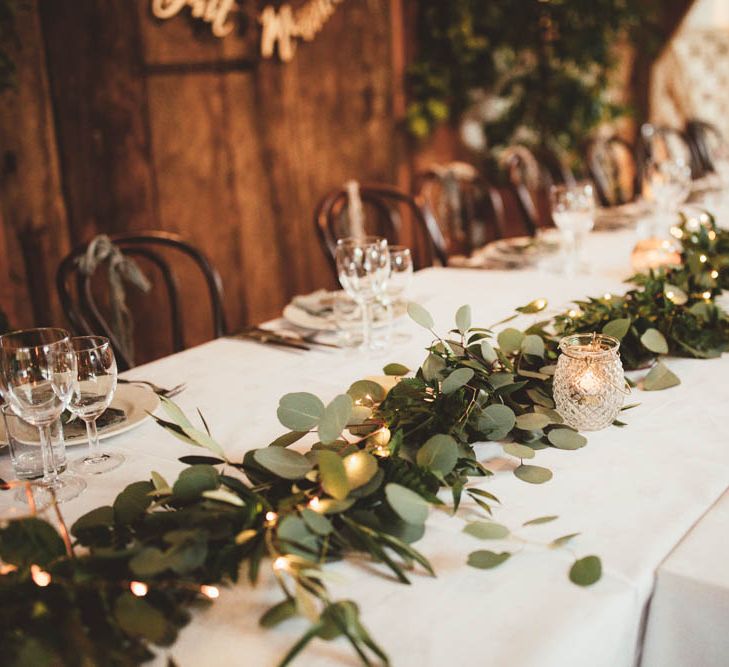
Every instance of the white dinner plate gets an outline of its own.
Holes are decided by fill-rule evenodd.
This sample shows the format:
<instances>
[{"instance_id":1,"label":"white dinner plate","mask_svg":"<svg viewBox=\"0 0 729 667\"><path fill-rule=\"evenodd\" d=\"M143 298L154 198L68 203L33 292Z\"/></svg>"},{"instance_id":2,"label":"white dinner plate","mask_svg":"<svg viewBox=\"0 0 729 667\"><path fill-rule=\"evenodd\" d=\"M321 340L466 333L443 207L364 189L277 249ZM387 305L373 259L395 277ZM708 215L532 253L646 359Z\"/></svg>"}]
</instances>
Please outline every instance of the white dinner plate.
<instances>
[{"instance_id":1,"label":"white dinner plate","mask_svg":"<svg viewBox=\"0 0 729 667\"><path fill-rule=\"evenodd\" d=\"M149 418L149 413L153 413L160 404L159 397L149 389L142 386L129 384L118 384L110 407L123 410L126 418L120 422L99 430L99 439L102 440L119 435L137 427ZM66 445L78 445L87 443L87 438L83 436L65 439ZM5 429L4 421L0 418L0 444L7 445L7 436Z\"/></svg>"},{"instance_id":2,"label":"white dinner plate","mask_svg":"<svg viewBox=\"0 0 729 667\"><path fill-rule=\"evenodd\" d=\"M285 320L298 328L324 332L336 332L340 331L332 309L322 308L321 314L316 314L301 307L294 301L285 306L282 313ZM325 303L331 302L336 292L327 292L323 289L309 296L320 294ZM388 324L381 314L375 308L374 321L374 328ZM405 314L404 307L393 312L393 319L397 320Z\"/></svg>"}]
</instances>

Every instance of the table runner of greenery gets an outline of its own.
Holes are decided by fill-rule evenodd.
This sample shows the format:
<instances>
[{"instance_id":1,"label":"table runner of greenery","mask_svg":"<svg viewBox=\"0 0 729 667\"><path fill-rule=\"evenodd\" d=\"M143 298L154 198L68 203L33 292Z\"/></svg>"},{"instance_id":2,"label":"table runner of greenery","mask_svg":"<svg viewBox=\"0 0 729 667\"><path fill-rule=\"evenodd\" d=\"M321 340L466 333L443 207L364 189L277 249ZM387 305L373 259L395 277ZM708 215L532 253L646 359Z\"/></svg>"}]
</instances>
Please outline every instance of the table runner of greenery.
<instances>
[{"instance_id":1,"label":"table runner of greenery","mask_svg":"<svg viewBox=\"0 0 729 667\"><path fill-rule=\"evenodd\" d=\"M150 478L128 485L110 506L95 508L73 524L71 542L61 521L59 530L38 515L0 525L0 638L5 664L132 665L153 657L149 645L170 645L195 608L218 596L218 585L231 585L243 576L255 583L264 559L269 561L284 598L259 620L267 628L299 613L311 621L310 627L281 662L285 665L314 638L329 640L343 635L365 665L388 659L361 623L355 602L329 598L326 563L363 552L406 585L414 567L436 576L427 558L411 545L423 535L430 505L455 513L464 494L480 508L482 519L465 523L464 531L484 541L509 537L512 530L490 518L498 498L470 481L493 474L474 455L473 444L482 441L502 442L504 454L516 458L515 477L537 485L551 480L552 472L531 462L541 448L576 449L586 445L587 438L564 425L554 406L551 387L560 336L577 331L605 331L621 339L625 369L652 367L638 383L647 390L664 389L680 382L657 356L714 357L729 347L729 317L714 301L729 282L729 233L718 229L708 215L674 228L683 241L683 265L633 277L634 288L621 296L605 295L576 303L576 308L549 320L535 322L524 330L503 327L495 338L490 329L472 326L469 306L459 308L452 331L439 337L430 313L414 303L408 308L412 318L435 336L424 363L414 374L401 364L388 364L383 372L400 378L389 391L379 382L361 379L326 405L310 392L291 393L281 397L277 419L289 430L266 447L249 451L241 461L231 461L210 434L201 414L198 429L171 400L163 400L166 419L154 417L170 434L207 450L204 455L181 457L188 466L172 484L153 471ZM575 560L568 577L577 585L590 585L601 577L601 562L596 555ZM482 549L469 554L468 565L485 569L496 567L513 554ZM312 433L318 440L304 455L288 447ZM517 310L517 316L540 313L547 303L541 298ZM518 529L549 522L557 517L540 515ZM559 547L575 535L556 536L547 546Z\"/></svg>"}]
</instances>

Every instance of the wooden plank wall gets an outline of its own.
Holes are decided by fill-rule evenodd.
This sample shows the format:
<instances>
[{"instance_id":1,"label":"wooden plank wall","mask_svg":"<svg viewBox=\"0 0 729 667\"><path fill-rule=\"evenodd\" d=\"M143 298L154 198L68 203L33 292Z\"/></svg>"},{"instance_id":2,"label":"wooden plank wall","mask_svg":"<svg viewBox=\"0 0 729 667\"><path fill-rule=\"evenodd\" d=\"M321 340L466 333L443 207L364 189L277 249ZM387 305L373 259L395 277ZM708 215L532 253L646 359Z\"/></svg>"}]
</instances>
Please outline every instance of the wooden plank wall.
<instances>
[{"instance_id":1,"label":"wooden plank wall","mask_svg":"<svg viewBox=\"0 0 729 667\"><path fill-rule=\"evenodd\" d=\"M249 29L217 40L206 25L182 15L162 23L151 16L149 0L34 0L22 26L23 62L20 91L3 96L0 117L3 145L6 132L19 125L32 130L12 139L34 145L10 147L33 176L10 202L5 197L22 179L8 183L7 165L0 185L3 225L0 246L1 303L16 326L33 324L25 271L18 257L18 232L30 218L47 240L39 250L43 272L35 291L50 291L57 260L71 247L98 234L157 228L179 232L203 250L221 271L226 291L226 311L232 328L276 316L292 295L333 283L313 227L312 216L316 202L328 190L351 178L392 183L403 178L404 144L399 137L393 105L402 84L401 69L393 70L393 53L403 36L392 32L400 14L389 0L345 0L312 43L300 44L293 62L259 61L257 54L256 2L240 1ZM142 360L169 352L166 336L149 326L137 327ZM210 336L203 313L191 321L187 343L198 343ZM196 309L203 298L202 284L191 280L185 284L190 302ZM52 294L35 308L58 322L58 308ZM155 315L156 306L132 298L145 320Z\"/></svg>"}]
</instances>

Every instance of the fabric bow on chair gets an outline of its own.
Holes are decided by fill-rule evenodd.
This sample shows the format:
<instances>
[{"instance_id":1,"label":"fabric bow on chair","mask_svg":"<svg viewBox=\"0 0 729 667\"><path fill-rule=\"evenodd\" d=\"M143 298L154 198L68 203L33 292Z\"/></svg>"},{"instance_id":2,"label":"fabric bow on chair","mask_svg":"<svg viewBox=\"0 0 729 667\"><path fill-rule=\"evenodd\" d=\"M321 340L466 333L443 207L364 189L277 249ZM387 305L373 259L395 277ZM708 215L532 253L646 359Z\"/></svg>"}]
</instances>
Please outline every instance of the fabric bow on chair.
<instances>
[{"instance_id":1,"label":"fabric bow on chair","mask_svg":"<svg viewBox=\"0 0 729 667\"><path fill-rule=\"evenodd\" d=\"M104 262L108 262L108 275L110 291L110 303L112 315L112 325L119 344L129 359L134 359L133 326L133 317L126 303L125 282L133 285L145 293L149 292L152 285L134 260L124 255L120 249L113 243L108 235L102 234L94 238L89 244L85 254L77 259L77 264L81 272L88 277L92 276L100 265Z\"/></svg>"}]
</instances>

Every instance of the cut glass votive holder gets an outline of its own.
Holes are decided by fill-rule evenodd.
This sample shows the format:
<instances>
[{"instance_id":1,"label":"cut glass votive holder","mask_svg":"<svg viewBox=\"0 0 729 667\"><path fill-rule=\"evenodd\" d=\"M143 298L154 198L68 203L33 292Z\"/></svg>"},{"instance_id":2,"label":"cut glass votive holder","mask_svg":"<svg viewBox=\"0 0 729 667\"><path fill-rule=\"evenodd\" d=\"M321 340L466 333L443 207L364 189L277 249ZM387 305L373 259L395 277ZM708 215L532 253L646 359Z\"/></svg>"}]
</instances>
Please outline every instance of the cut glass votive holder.
<instances>
[{"instance_id":1,"label":"cut glass votive holder","mask_svg":"<svg viewBox=\"0 0 729 667\"><path fill-rule=\"evenodd\" d=\"M559 342L560 355L554 377L553 391L557 410L568 426L584 431L600 430L608 426L615 420L623 405L626 392L624 374L619 354L619 339L601 334L574 334L564 338Z\"/></svg>"}]
</instances>

